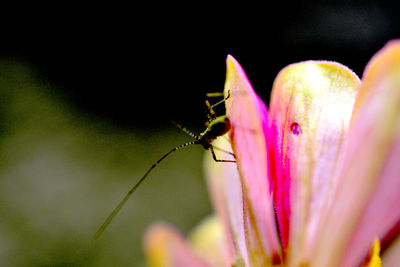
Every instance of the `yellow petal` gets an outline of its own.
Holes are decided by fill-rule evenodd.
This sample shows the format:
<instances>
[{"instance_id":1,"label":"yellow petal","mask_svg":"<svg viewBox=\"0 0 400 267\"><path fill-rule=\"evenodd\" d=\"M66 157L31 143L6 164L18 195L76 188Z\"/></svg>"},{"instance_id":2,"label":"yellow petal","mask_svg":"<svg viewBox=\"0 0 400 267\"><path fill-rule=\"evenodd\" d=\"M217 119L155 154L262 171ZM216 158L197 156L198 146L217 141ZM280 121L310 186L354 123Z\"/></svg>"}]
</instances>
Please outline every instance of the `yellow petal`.
<instances>
[{"instance_id":1,"label":"yellow petal","mask_svg":"<svg viewBox=\"0 0 400 267\"><path fill-rule=\"evenodd\" d=\"M227 245L232 262L236 258L240 258L249 266L248 251L246 240L242 188L240 179L236 164L215 162L210 153L206 150L204 162L205 171L212 202L215 210L219 216L224 227ZM227 151L232 152L228 134L219 138L213 142L214 146ZM216 150L217 157L223 159L233 159L226 153Z\"/></svg>"},{"instance_id":2,"label":"yellow petal","mask_svg":"<svg viewBox=\"0 0 400 267\"><path fill-rule=\"evenodd\" d=\"M382 267L382 261L380 257L380 243L378 239L375 239L373 247L371 249L368 254L367 262L364 262L366 263L361 266L363 267Z\"/></svg>"},{"instance_id":3,"label":"yellow petal","mask_svg":"<svg viewBox=\"0 0 400 267\"><path fill-rule=\"evenodd\" d=\"M203 259L193 250L193 249L180 233L176 229L169 225L164 223L156 223L149 227L145 234L143 242L143 246L145 257L149 266L152 267L183 267L187 266L200 267L207 267L212 266Z\"/></svg>"},{"instance_id":4,"label":"yellow petal","mask_svg":"<svg viewBox=\"0 0 400 267\"><path fill-rule=\"evenodd\" d=\"M228 250L225 233L223 226L220 220L217 216L213 215L206 218L198 225L197 225L195 229L191 231L188 238L194 249L204 258L208 260L212 265L216 267L221 266L230 266L232 261L231 256Z\"/></svg>"}]
</instances>

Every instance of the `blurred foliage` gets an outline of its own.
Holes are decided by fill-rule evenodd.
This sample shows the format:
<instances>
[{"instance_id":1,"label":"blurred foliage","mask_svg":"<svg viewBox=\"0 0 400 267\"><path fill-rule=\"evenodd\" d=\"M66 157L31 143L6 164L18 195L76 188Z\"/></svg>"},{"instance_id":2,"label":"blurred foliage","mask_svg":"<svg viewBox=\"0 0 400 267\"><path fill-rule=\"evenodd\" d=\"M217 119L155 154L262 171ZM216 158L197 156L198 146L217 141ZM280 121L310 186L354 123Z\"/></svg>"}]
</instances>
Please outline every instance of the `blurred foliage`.
<instances>
[{"instance_id":1,"label":"blurred foliage","mask_svg":"<svg viewBox=\"0 0 400 267\"><path fill-rule=\"evenodd\" d=\"M53 86L39 79L29 65L11 60L0 60L0 212L0 266L144 266L141 248L141 237L146 227L153 221L162 220L170 222L186 232L211 211L206 188L202 175L202 150L198 147L191 147L174 154L154 170L99 240L95 242L91 237L109 213L129 189L160 156L171 148L191 139L173 126L132 130L118 128L106 122L90 118L71 108L62 97L51 94Z\"/></svg>"}]
</instances>

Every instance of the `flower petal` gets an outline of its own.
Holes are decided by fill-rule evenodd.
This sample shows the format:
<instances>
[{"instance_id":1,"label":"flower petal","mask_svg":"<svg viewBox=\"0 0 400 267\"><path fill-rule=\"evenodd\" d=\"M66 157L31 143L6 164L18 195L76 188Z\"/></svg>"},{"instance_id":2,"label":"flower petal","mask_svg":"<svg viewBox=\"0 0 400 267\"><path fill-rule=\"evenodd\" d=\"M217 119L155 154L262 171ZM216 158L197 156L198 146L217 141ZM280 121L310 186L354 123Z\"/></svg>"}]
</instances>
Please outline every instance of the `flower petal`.
<instances>
[{"instance_id":1,"label":"flower petal","mask_svg":"<svg viewBox=\"0 0 400 267\"><path fill-rule=\"evenodd\" d=\"M335 203L329 213L329 218L321 229L321 237L318 244L319 248L313 259L316 266L321 266L321 262L327 266L355 266L361 261L376 236L382 238L400 219L400 210L397 205L400 201L400 103L400 41L390 42L390 43L374 56L368 65L364 74L361 90L356 103L345 158L345 164L341 173ZM326 265L326 261L331 265Z\"/></svg>"},{"instance_id":2,"label":"flower petal","mask_svg":"<svg viewBox=\"0 0 400 267\"><path fill-rule=\"evenodd\" d=\"M400 260L400 236L392 245L384 255L382 258L382 260L383 266L388 267L398 267Z\"/></svg>"},{"instance_id":3,"label":"flower petal","mask_svg":"<svg viewBox=\"0 0 400 267\"><path fill-rule=\"evenodd\" d=\"M381 246L380 248L380 243L378 239L375 239L373 246L370 249L366 257L361 265L361 267L382 267L382 261L380 256Z\"/></svg>"},{"instance_id":4,"label":"flower petal","mask_svg":"<svg viewBox=\"0 0 400 267\"><path fill-rule=\"evenodd\" d=\"M188 266L199 267L207 267L211 266L194 251L179 232L174 228L164 223L156 223L149 228L145 233L143 247L147 262L150 267L184 267Z\"/></svg>"},{"instance_id":5,"label":"flower petal","mask_svg":"<svg viewBox=\"0 0 400 267\"><path fill-rule=\"evenodd\" d=\"M214 207L222 222L226 233L227 241L227 246L229 249L229 253L231 262L234 262L236 258L242 259L246 266L249 266L248 252L245 231L245 226L242 188L239 175L236 164L230 163L223 163L215 162L208 150L205 155L204 163L210 194ZM230 143L227 139L228 135L219 138L213 142L213 147L214 146L227 151L232 151ZM229 158L225 153L220 153L216 149L217 158Z\"/></svg>"},{"instance_id":6,"label":"flower petal","mask_svg":"<svg viewBox=\"0 0 400 267\"><path fill-rule=\"evenodd\" d=\"M212 266L218 267L225 266L231 266L232 261L231 256L229 253L224 230L222 223L217 215L212 215L202 220L200 224L195 227L190 233L188 238L193 248L204 258L208 260L208 262L212 263Z\"/></svg>"},{"instance_id":7,"label":"flower petal","mask_svg":"<svg viewBox=\"0 0 400 267\"><path fill-rule=\"evenodd\" d=\"M243 191L244 203L245 224L249 253L252 263L257 266L267 266L270 264L279 264L281 260L281 250L276 228L272 197L268 177L268 161L267 146L268 124L267 111L265 105L255 93L243 70L237 61L230 56L227 57L227 73L225 85L225 96L229 91L230 96L226 102L226 114L230 118L232 126L231 137L232 147L235 153Z\"/></svg>"},{"instance_id":8,"label":"flower petal","mask_svg":"<svg viewBox=\"0 0 400 267\"><path fill-rule=\"evenodd\" d=\"M290 256L290 263L296 266L309 261L314 247L315 232L321 216L327 216L326 211L332 201L332 195L336 187L337 170L342 162L342 156L345 145L355 99L360 82L357 76L346 67L337 63L321 61L309 61L291 65L282 70L275 80L272 93L270 109L271 127L270 151L271 159L271 175L274 185L274 197L284 248L289 244Z\"/></svg>"}]
</instances>

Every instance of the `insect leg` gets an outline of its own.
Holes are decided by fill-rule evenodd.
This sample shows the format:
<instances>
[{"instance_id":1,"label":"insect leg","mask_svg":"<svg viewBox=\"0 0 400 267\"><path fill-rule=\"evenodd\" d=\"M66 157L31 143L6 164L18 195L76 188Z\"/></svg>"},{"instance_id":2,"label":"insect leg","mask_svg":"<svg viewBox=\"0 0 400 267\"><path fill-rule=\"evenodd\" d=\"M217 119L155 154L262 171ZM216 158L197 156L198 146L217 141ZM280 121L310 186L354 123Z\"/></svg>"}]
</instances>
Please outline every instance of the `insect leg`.
<instances>
[{"instance_id":1,"label":"insect leg","mask_svg":"<svg viewBox=\"0 0 400 267\"><path fill-rule=\"evenodd\" d=\"M207 119L208 117L208 122L209 124L212 120L216 119L216 115L214 110L212 109L215 107L220 104L225 102L230 96L230 91L228 91L227 97L226 97L222 100L212 105L210 103L208 99L206 99L205 103L206 103L208 110ZM219 92L215 93L207 93L207 98L214 97L219 97L223 96L223 94L222 92Z\"/></svg>"},{"instance_id":2,"label":"insect leg","mask_svg":"<svg viewBox=\"0 0 400 267\"><path fill-rule=\"evenodd\" d=\"M207 98L216 97L223 97L224 95L224 93L222 92L212 92L214 93L209 93L205 94L207 95Z\"/></svg>"},{"instance_id":3,"label":"insect leg","mask_svg":"<svg viewBox=\"0 0 400 267\"><path fill-rule=\"evenodd\" d=\"M215 118L216 120L216 114L213 109L212 106L211 104L210 106L210 103L208 99L206 99L205 102L208 109L207 117L208 121L208 123L207 124L214 120Z\"/></svg>"},{"instance_id":4,"label":"insect leg","mask_svg":"<svg viewBox=\"0 0 400 267\"><path fill-rule=\"evenodd\" d=\"M230 90L228 90L227 95L224 99L212 105L211 108L213 108L218 105L225 102L228 98L229 100L230 94Z\"/></svg>"},{"instance_id":5,"label":"insect leg","mask_svg":"<svg viewBox=\"0 0 400 267\"><path fill-rule=\"evenodd\" d=\"M220 162L231 162L236 163L236 160L231 160L217 159L215 154L213 146L210 146L209 149L211 151L213 159L215 160L213 161Z\"/></svg>"},{"instance_id":6,"label":"insect leg","mask_svg":"<svg viewBox=\"0 0 400 267\"><path fill-rule=\"evenodd\" d=\"M232 156L235 158L236 158L236 155L235 154L231 152L220 148L213 145L212 146L214 150L217 150L223 152Z\"/></svg>"}]
</instances>

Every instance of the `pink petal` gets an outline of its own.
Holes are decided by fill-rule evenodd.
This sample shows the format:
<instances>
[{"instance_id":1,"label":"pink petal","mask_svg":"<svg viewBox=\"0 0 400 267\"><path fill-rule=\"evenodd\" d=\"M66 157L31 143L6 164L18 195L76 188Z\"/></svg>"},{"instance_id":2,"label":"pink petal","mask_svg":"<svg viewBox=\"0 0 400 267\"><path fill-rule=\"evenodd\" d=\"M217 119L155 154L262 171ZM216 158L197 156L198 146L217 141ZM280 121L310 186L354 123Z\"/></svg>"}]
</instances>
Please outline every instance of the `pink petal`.
<instances>
[{"instance_id":1,"label":"pink petal","mask_svg":"<svg viewBox=\"0 0 400 267\"><path fill-rule=\"evenodd\" d=\"M185 267L189 266L198 267L209 267L211 266L194 251L179 232L174 228L164 223L157 223L150 227L145 234L143 246L148 265L151 267Z\"/></svg>"},{"instance_id":2,"label":"pink petal","mask_svg":"<svg viewBox=\"0 0 400 267\"><path fill-rule=\"evenodd\" d=\"M383 265L381 266L390 267L398 267L400 260L400 238L398 238L392 245L384 255L383 254L382 261Z\"/></svg>"},{"instance_id":3,"label":"pink petal","mask_svg":"<svg viewBox=\"0 0 400 267\"><path fill-rule=\"evenodd\" d=\"M249 266L249 262L247 244L245 232L245 226L242 188L239 175L236 164L230 163L222 163L216 162L212 159L211 154L207 151L204 162L206 174L212 201L215 209L224 225L227 239L226 241L229 252L230 263L234 262L237 258L242 259L246 266ZM228 151L232 151L229 141L223 137L219 138L212 144L217 147ZM218 158L230 158L224 153L219 153L216 151Z\"/></svg>"},{"instance_id":4,"label":"pink petal","mask_svg":"<svg viewBox=\"0 0 400 267\"><path fill-rule=\"evenodd\" d=\"M289 244L289 262L295 266L308 262L314 249L315 230L321 217L327 216L326 209L331 205L333 193L336 187L337 170L342 162L342 156L345 145L355 99L360 82L357 76L344 66L337 63L320 61L309 61L291 65L281 71L274 82L270 110L271 137L270 142L271 168L271 176L274 183L274 196L283 243L285 249Z\"/></svg>"},{"instance_id":5,"label":"pink petal","mask_svg":"<svg viewBox=\"0 0 400 267\"><path fill-rule=\"evenodd\" d=\"M400 202L400 73L400 41L392 41L373 57L367 67L363 78L361 90L356 103L352 127L349 135L348 146L345 157L345 165L342 170L339 182L340 186L335 197L335 204L329 212L329 217L321 230L321 235L318 245L319 249L314 258L315 266L321 266L321 263L329 262L329 266L355 266L360 263L376 237L382 238L400 219L400 210L398 206Z\"/></svg>"},{"instance_id":6,"label":"pink petal","mask_svg":"<svg viewBox=\"0 0 400 267\"><path fill-rule=\"evenodd\" d=\"M237 158L237 163L244 195L245 232L247 236L249 255L253 264L257 266L264 266L273 263L279 263L281 259L281 250L276 228L272 197L268 177L268 163L267 144L268 126L267 111L264 104L255 93L243 70L237 61L230 56L227 57L227 73L225 85L225 94L230 93L230 97L226 102L227 116L230 118L232 126L231 137L232 146Z\"/></svg>"}]
</instances>

